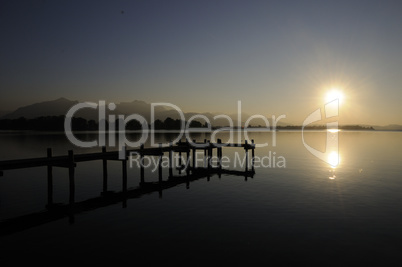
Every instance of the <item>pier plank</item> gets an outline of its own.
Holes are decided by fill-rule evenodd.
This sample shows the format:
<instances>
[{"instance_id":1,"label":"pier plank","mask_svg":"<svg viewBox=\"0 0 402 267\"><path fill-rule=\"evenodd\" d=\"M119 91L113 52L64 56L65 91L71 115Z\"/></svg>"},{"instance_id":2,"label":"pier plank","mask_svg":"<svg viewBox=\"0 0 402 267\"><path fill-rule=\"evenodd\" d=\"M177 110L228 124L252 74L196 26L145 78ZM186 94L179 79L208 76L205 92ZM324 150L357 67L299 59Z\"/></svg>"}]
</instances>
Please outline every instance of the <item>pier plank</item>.
<instances>
[{"instance_id":1,"label":"pier plank","mask_svg":"<svg viewBox=\"0 0 402 267\"><path fill-rule=\"evenodd\" d=\"M255 149L255 144L241 143L242 144L236 143L212 143L192 142L194 143L186 142L181 142L174 145L162 147L137 149L126 150L126 157L133 153L137 153L146 156L160 156L169 151L189 153L191 149L193 150L202 149L200 150L229 147L242 147L246 149ZM1 171L15 169L46 166L63 167L69 168L71 164L67 155L65 156L59 156L45 157L22 159L0 161L0 177L3 173ZM74 166L80 162L99 160L121 160L119 157L119 151L103 151L101 152L78 154L74 154Z\"/></svg>"}]
</instances>

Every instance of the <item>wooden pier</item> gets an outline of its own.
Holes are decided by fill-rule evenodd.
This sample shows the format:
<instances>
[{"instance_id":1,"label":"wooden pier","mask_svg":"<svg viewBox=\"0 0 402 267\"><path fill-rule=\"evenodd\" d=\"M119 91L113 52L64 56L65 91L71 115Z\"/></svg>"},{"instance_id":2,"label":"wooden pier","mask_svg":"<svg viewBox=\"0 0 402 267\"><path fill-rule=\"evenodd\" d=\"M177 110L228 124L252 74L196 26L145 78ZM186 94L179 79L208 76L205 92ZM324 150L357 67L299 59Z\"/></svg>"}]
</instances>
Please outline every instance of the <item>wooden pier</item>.
<instances>
[{"instance_id":1,"label":"wooden pier","mask_svg":"<svg viewBox=\"0 0 402 267\"><path fill-rule=\"evenodd\" d=\"M97 160L102 161L103 181L102 195L108 194L108 174L107 161L121 161L122 165L122 192L127 191L127 162L133 153L139 155L142 164L145 156L155 156L159 157L158 164L158 174L159 182L163 182L162 167L162 157L165 153L169 153L169 173L168 177L174 177L173 170L177 169L180 175L182 170L186 170L186 175L194 174L202 168L196 167L196 150L204 150L204 161L207 165L202 167L213 172L217 171L215 169L225 172L222 168L222 164L223 148L237 147L244 148L245 154L245 171L242 172L246 179L254 172L254 155L255 145L252 139L250 144L246 141L238 144L232 143L222 143L219 138L216 143L212 143L204 138L204 142L188 141L180 141L174 145L171 141L168 146L163 146L146 148L142 145L136 149L127 149L123 146L122 151L106 151L106 147L102 147L101 152L81 154L74 154L73 150L69 150L67 155L63 156L53 156L51 148L48 148L46 157L0 161L0 176L3 176L5 171L9 170L43 166L47 167L48 202L48 206L53 205L53 168L58 167L67 168L69 175L69 203L74 204L75 180L75 169L78 163ZM144 164L140 165L140 185L145 185ZM216 149L217 167L214 167L210 164L214 149ZM178 152L179 160L179 166L173 166L173 154ZM249 149L251 152L251 168L249 171L248 160ZM182 153L186 153L186 165L182 161ZM190 156L192 151L192 157Z\"/></svg>"},{"instance_id":2,"label":"wooden pier","mask_svg":"<svg viewBox=\"0 0 402 267\"><path fill-rule=\"evenodd\" d=\"M1 174L4 175L3 171L17 169L43 166L47 168L47 190L48 194L46 211L39 212L5 220L0 223L2 230L0 235L8 234L16 231L25 229L64 217L70 217L70 223L74 222L74 214L117 203L122 202L125 208L127 199L140 197L142 195L157 192L161 198L163 190L185 183L188 189L191 181L205 178L209 180L211 176L217 174L220 178L222 174L246 177L253 177L255 172L253 162L255 145L253 139L250 145L246 142L241 144L223 144L219 138L217 143L212 143L206 140L197 144L193 139L193 143L187 141L174 144L170 143L168 147L146 148L142 145L137 149L127 150L123 147L123 159L118 151L108 151L103 147L100 153L74 154L71 149L66 156L53 156L51 148L47 149L47 157L37 158L0 161ZM102 160L103 178L103 187L100 196L83 201L75 203L75 169L80 162L91 161ZM127 162L131 153L137 153L142 161L145 156L158 156L158 182L146 182L144 175L144 166L140 166L140 183L138 187L133 189L127 189ZM245 171L223 169L221 163L224 147L239 147L244 148L247 163L249 150L251 150L252 157L250 170L246 162ZM69 175L69 199L68 204L53 203L53 167L67 168ZM108 191L108 171L107 164L110 160L122 162L122 188L121 192ZM169 173L167 181L162 179L162 171L161 160L164 153L169 153ZM196 150L203 150L206 165L198 167L195 160ZM211 160L215 148L218 161L217 166L211 166ZM179 166L173 166L173 153L178 153L179 159ZM182 153L186 154L186 164L182 165ZM173 175L174 168L178 171L179 175ZM192 159L190 163L190 153L192 153ZM185 175L180 174L184 169Z\"/></svg>"}]
</instances>

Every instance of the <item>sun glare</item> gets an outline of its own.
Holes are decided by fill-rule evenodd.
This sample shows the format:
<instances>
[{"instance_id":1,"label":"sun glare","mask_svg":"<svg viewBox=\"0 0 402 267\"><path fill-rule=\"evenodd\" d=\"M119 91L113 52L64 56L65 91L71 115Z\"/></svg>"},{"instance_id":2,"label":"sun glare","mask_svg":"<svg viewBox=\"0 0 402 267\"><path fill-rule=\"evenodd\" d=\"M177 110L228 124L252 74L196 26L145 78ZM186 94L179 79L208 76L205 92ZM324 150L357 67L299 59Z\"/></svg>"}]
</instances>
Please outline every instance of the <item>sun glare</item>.
<instances>
[{"instance_id":1,"label":"sun glare","mask_svg":"<svg viewBox=\"0 0 402 267\"><path fill-rule=\"evenodd\" d=\"M338 165L340 160L338 152L334 151L330 152L332 153L329 153L327 161L332 167L332 168L336 168Z\"/></svg>"},{"instance_id":2,"label":"sun glare","mask_svg":"<svg viewBox=\"0 0 402 267\"><path fill-rule=\"evenodd\" d=\"M326 103L330 102L334 100L338 99L340 105L341 104L342 104L344 98L344 94L343 93L340 89L336 88L333 88L327 92L326 97Z\"/></svg>"},{"instance_id":3,"label":"sun glare","mask_svg":"<svg viewBox=\"0 0 402 267\"><path fill-rule=\"evenodd\" d=\"M332 133L336 133L340 131L339 129L327 129L328 132Z\"/></svg>"}]
</instances>

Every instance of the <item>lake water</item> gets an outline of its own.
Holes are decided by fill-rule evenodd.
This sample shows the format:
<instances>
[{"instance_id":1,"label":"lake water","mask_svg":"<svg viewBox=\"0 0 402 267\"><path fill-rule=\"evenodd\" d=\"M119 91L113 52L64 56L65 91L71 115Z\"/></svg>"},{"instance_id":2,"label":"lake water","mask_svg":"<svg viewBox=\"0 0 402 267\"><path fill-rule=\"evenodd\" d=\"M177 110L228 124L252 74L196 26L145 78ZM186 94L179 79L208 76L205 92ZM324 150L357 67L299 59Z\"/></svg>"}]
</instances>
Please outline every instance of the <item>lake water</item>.
<instances>
[{"instance_id":1,"label":"lake water","mask_svg":"<svg viewBox=\"0 0 402 267\"><path fill-rule=\"evenodd\" d=\"M255 175L251 177L222 174L183 183L160 192L156 191L120 202L108 204L89 211L74 214L73 220L68 217L47 221L26 229L0 236L0 259L3 266L25 260L59 265L84 264L97 265L122 263L208 265L216 263L250 265L254 263L282 265L305 263L329 266L374 264L389 265L400 262L402 245L402 132L339 131L339 163L335 168L311 154L303 144L301 131L285 131L276 133L276 145L272 144L274 133L249 133L249 138L260 144L268 142L268 146L255 149L255 156L263 160L255 169ZM47 177L46 166L26 169L5 171L0 180L0 217L2 221L44 211L47 201ZM85 149L73 147L63 134L1 132L0 137L0 160L46 156L46 147L53 147L53 155L65 155L70 148L76 153L99 152L100 148ZM75 203L100 196L102 189L102 161L78 163L75 173ZM67 204L69 200L68 169L55 167L53 171L54 202ZM122 174L121 161L108 161L108 189L117 192L122 191ZM223 148L223 154L228 160L226 169L244 170L241 161L245 151L240 148ZM326 132L309 132L304 135L306 143L322 152L325 148ZM128 166L128 191L140 186L140 169ZM145 181L158 181L158 173L146 168ZM164 142L172 139L173 135L159 134L156 142ZM206 133L193 136L198 140L210 139L210 135ZM94 134L78 135L83 139L93 139ZM168 170L163 167L163 180L168 180ZM221 133L217 138L228 139L228 133Z\"/></svg>"}]
</instances>

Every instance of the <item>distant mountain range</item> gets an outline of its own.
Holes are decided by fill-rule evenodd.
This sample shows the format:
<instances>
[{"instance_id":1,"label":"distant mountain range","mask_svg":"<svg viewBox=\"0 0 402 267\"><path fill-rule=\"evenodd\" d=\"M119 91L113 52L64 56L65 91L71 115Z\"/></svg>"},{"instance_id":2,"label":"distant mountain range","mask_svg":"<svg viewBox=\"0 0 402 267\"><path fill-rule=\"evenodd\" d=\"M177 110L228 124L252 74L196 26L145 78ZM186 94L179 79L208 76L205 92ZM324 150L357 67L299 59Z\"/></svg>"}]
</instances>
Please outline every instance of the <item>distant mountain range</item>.
<instances>
[{"instance_id":1,"label":"distant mountain range","mask_svg":"<svg viewBox=\"0 0 402 267\"><path fill-rule=\"evenodd\" d=\"M66 115L70 108L79 103L79 101L74 101L63 98L59 98L59 99L32 104L27 106L21 107L12 112L6 114L0 117L0 119L17 119L23 117L27 119L50 116L61 116ZM116 105L116 109L112 111L107 110L106 115L111 114L122 114L127 115L136 113L142 115L149 120L150 118L150 113L151 105L143 101L134 100L133 102L122 102ZM98 113L98 109L84 108L77 111L74 115L74 117L80 117L85 119L98 121L99 116ZM156 107L155 113L161 113L168 111L163 107Z\"/></svg>"},{"instance_id":2,"label":"distant mountain range","mask_svg":"<svg viewBox=\"0 0 402 267\"><path fill-rule=\"evenodd\" d=\"M59 98L59 99L32 104L27 106L21 107L12 112L6 114L0 117L0 119L17 119L23 117L27 119L32 119L40 117L66 115L71 107L79 103L78 101L74 101L63 98ZM138 114L144 117L148 123L151 123L151 104L140 100L135 100L131 102L126 102L116 103L116 108L112 111L106 108L106 112L107 116L112 114L117 115L125 115ZM229 126L228 120L224 118L214 119L214 116L221 114L207 112L203 113L187 112L183 112L185 120L189 120L192 116L197 115L198 117L194 119L204 123L205 121L202 117L207 117L213 126ZM156 106L154 112L154 120L158 119L162 121L169 117L173 119L181 119L179 112L171 107L165 106ZM98 113L98 109L84 108L78 111L74 115L74 117L80 117L85 119L98 121L99 117ZM258 118L251 120L250 124L254 126L265 125L264 121ZM237 126L238 114L225 114L232 119L234 126ZM243 124L251 115L242 112L241 116L241 120ZM279 120L278 125L283 126L289 125L288 124ZM273 122L268 118L271 126Z\"/></svg>"},{"instance_id":3,"label":"distant mountain range","mask_svg":"<svg viewBox=\"0 0 402 267\"><path fill-rule=\"evenodd\" d=\"M70 108L74 105L78 103L78 101L71 101L67 99L63 98L59 98L59 99L32 104L27 106L21 107L10 113L3 115L0 119L17 119L23 117L27 119L31 119L43 116L54 116L65 115Z\"/></svg>"},{"instance_id":4,"label":"distant mountain range","mask_svg":"<svg viewBox=\"0 0 402 267\"><path fill-rule=\"evenodd\" d=\"M69 109L73 106L79 103L79 101L75 101L64 98L60 98L55 100L41 102L18 108L14 111L8 113L0 111L0 119L17 119L23 117L27 119L32 119L40 117L55 116L59 116L66 115ZM125 115L138 114L144 117L148 123L151 123L151 104L140 100L135 100L131 102L126 102L116 103L116 107L114 111L107 110L106 114ZM228 120L223 118L214 120L214 116L221 114L207 112L203 113L186 112L182 111L186 121L187 120L194 115L198 115L198 118L194 119L204 123L205 121L200 117L205 116L211 122L212 126L229 126ZM169 117L173 119L180 119L179 113L173 108L166 106L155 106L154 120L158 119L162 121ZM74 116L83 118L87 120L93 120L98 121L98 109L85 108L78 111ZM359 125L363 127L372 127L376 130L402 130L402 125L393 124L385 126L371 125ZM255 127L260 125L264 127L265 123L262 119L257 118L252 120L250 124ZM225 114L233 120L234 126L237 126L238 114ZM241 120L243 125L250 115L242 112ZM287 126L293 124L280 120L277 125L280 126ZM267 118L271 126L272 124L271 118Z\"/></svg>"},{"instance_id":5,"label":"distant mountain range","mask_svg":"<svg viewBox=\"0 0 402 267\"><path fill-rule=\"evenodd\" d=\"M0 118L5 115L10 113L10 111L0 110Z\"/></svg>"}]
</instances>

